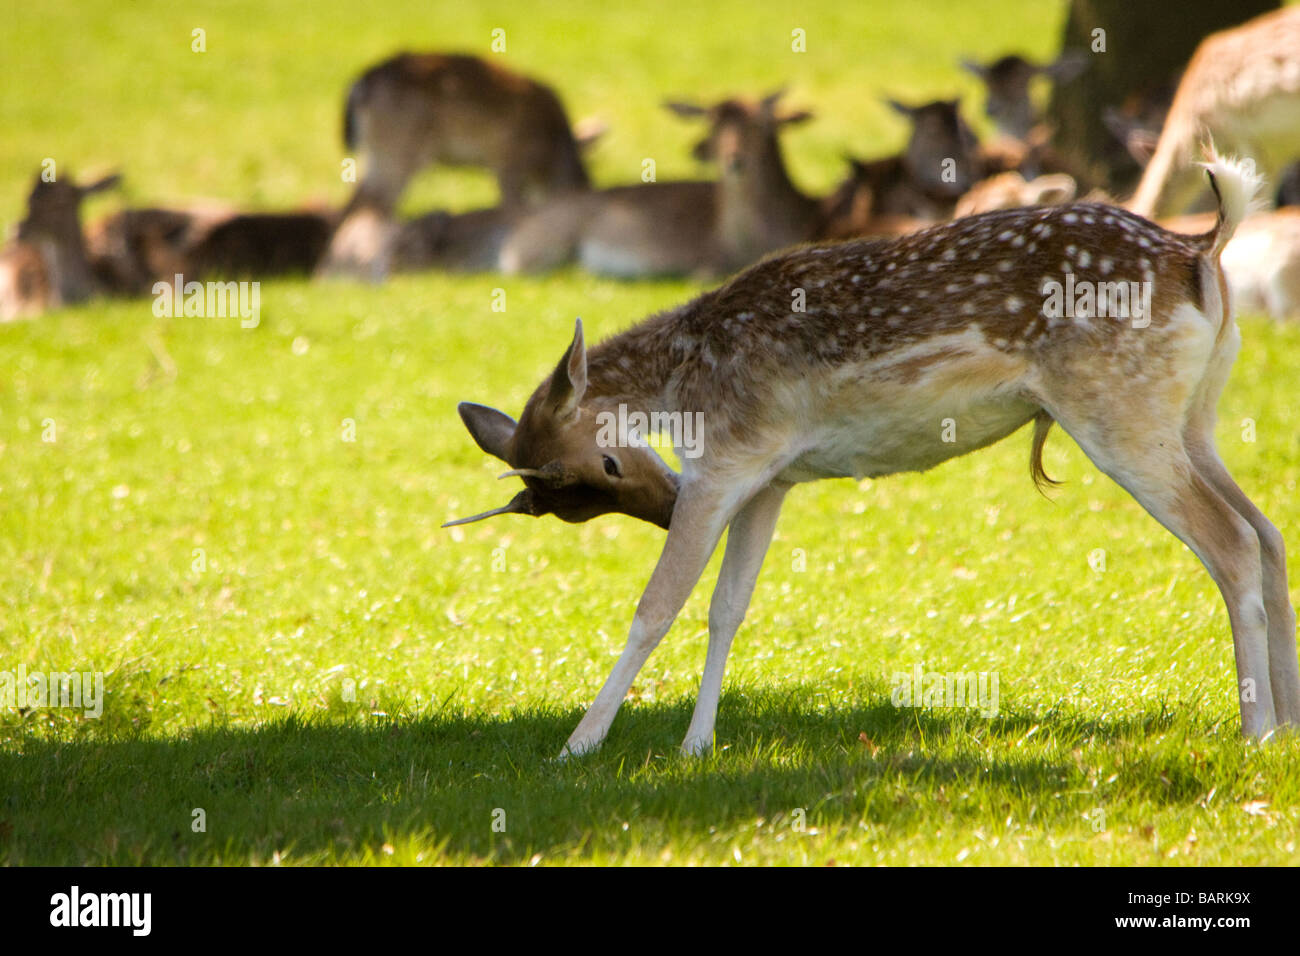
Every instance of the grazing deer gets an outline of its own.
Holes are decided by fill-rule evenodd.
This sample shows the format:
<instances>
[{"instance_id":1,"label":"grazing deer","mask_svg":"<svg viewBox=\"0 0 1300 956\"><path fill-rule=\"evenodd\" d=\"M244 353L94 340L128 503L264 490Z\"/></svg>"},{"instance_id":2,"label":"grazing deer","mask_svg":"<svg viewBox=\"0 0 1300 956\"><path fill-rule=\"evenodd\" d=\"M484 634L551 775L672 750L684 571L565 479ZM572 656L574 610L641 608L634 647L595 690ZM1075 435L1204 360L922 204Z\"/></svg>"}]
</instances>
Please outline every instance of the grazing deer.
<instances>
[{"instance_id":1,"label":"grazing deer","mask_svg":"<svg viewBox=\"0 0 1300 956\"><path fill-rule=\"evenodd\" d=\"M1035 78L1044 77L1056 84L1071 81L1087 67L1087 54L1077 50L1065 52L1054 61L1042 65L1015 54L1004 56L986 65L972 60L963 60L962 65L984 83L987 93L985 110L1000 135L1024 141L1041 121L1030 94L1031 83Z\"/></svg>"},{"instance_id":2,"label":"grazing deer","mask_svg":"<svg viewBox=\"0 0 1300 956\"><path fill-rule=\"evenodd\" d=\"M1058 422L1094 462L1199 556L1222 591L1233 632L1243 732L1256 737L1300 720L1300 677L1281 535L1231 479L1214 447L1215 408L1240 342L1225 291L1218 257L1245 212L1257 181L1239 162L1217 159L1207 166L1221 204L1218 224L1207 235L1180 238L1120 208L1085 203L995 212L956 221L892 241L869 240L801 247L767 259L686 305L650 318L587 352L581 323L554 371L531 395L518 422L490 407L462 402L458 412L480 449L505 461L526 486L506 505L454 524L510 513L581 521L616 511L668 529L663 550L635 612L625 650L563 752L578 755L601 744L632 682L685 603L726 529L730 532L709 613L709 641L701 688L682 750L698 754L711 746L726 657L748 604L785 495L794 484L823 478L877 476L923 469L990 444L1033 422L1031 474L1043 481L1041 453L1050 426ZM1060 309L1060 288L1084 283L1144 290L1116 317L1102 301ZM647 445L644 432L667 428L684 464L679 478ZM679 424L697 412L705 419L696 456L684 449ZM791 310L800 289L805 295L804 312Z\"/></svg>"},{"instance_id":3,"label":"grazing deer","mask_svg":"<svg viewBox=\"0 0 1300 956\"><path fill-rule=\"evenodd\" d=\"M1209 133L1221 149L1251 157L1264 177L1273 179L1280 169L1300 154L1300 6L1290 6L1256 18L1240 26L1210 35L1197 47L1180 82L1153 155L1128 207L1146 217L1172 216L1187 211L1204 185L1192 161L1198 144Z\"/></svg>"},{"instance_id":4,"label":"grazing deer","mask_svg":"<svg viewBox=\"0 0 1300 956\"><path fill-rule=\"evenodd\" d=\"M523 218L503 244L499 265L509 274L557 267L574 259L588 271L625 278L669 274L725 274L754 261L769 252L811 239L820 214L818 201L801 193L790 180L780 152L779 130L812 117L807 111L777 114L778 91L756 102L732 98L707 108L676 101L665 105L680 116L708 119L710 132L694 149L696 159L716 162L720 168L719 182L664 182L622 187L560 197Z\"/></svg>"},{"instance_id":5,"label":"grazing deer","mask_svg":"<svg viewBox=\"0 0 1300 956\"><path fill-rule=\"evenodd\" d=\"M84 301L100 291L101 287L90 262L80 220L80 205L86 197L116 185L121 179L115 174L86 185L80 185L66 178L47 181L38 173L28 198L26 217L19 223L15 240L0 252L0 320L32 317L52 308Z\"/></svg>"},{"instance_id":6,"label":"grazing deer","mask_svg":"<svg viewBox=\"0 0 1300 956\"><path fill-rule=\"evenodd\" d=\"M560 100L550 87L472 55L402 53L367 70L351 85L344 110L344 143L366 155L367 168L345 213L365 205L391 215L407 182L419 169L431 163L487 166L497 174L502 205L523 205L560 193L590 187L578 144Z\"/></svg>"}]
</instances>

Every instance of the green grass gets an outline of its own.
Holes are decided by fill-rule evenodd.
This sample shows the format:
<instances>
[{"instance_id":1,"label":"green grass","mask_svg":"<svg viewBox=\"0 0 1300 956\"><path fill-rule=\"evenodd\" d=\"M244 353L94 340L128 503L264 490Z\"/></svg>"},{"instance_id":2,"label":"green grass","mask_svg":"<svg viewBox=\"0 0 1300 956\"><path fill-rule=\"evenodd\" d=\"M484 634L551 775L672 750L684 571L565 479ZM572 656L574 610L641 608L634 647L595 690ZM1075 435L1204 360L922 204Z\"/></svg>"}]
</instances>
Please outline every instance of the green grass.
<instances>
[{"instance_id":1,"label":"green grass","mask_svg":"<svg viewBox=\"0 0 1300 956\"><path fill-rule=\"evenodd\" d=\"M617 516L576 527L517 517L442 531L442 521L499 504L508 492L454 414L458 399L488 401L514 412L558 356L579 313L593 341L696 292L690 283L610 283L569 272L545 279L406 277L377 288L341 283L264 283L259 328L228 320L155 318L147 301L99 304L0 329L0 669L105 671L108 695L99 720L64 709L0 710L0 860L11 863L945 863L1178 864L1297 863L1297 743L1240 740L1227 612L1196 559L1093 468L1059 431L1048 443L1048 471L1067 483L1047 501L1026 477L1028 435L916 477L806 485L792 493L729 667L715 754L698 762L677 757L703 661L707 600L717 562L638 680L602 752L578 762L550 762L613 664L663 533ZM550 5L525 15L497 4L409 5L376 15L352 4L220 5L199 14L162 4L24 7L4 37L3 216L17 214L31 169L48 154L77 169L122 165L136 202L206 195L271 206L345 194L337 178L339 101L346 78L396 45L483 48L491 26L507 28L511 62L556 81L577 115L604 114L615 129L594 160L603 183L632 179L643 155L659 156L661 176L693 174L686 152L693 130L656 108L662 96L792 86L791 100L822 115L788 140L796 176L810 189L831 184L843 149L871 155L897 146L902 129L876 99L882 90L917 98L973 88L952 63L957 54L1051 50L1062 9L1036 3L853 6L827 1L798 14L737 3L673 15L601 4ZM1300 357L1300 328L1246 319L1244 350L1221 406L1220 446L1239 481L1290 537L1300 518L1300 447L1291 372ZM998 672L999 715L891 706L890 677L919 663L932 670ZM426 174L410 203L466 206L493 198L483 174ZM808 29L809 54L784 54L792 27ZM207 24L209 53L189 53L189 27ZM491 311L495 287L507 288L507 312Z\"/></svg>"}]
</instances>

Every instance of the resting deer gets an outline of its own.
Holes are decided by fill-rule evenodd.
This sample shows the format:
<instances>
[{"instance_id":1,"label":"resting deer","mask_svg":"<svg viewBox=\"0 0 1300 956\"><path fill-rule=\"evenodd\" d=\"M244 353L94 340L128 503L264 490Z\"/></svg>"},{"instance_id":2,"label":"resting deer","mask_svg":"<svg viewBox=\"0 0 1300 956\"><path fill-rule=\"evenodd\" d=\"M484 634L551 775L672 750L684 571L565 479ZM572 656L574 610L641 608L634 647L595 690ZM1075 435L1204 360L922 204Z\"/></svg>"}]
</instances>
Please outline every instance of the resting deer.
<instances>
[{"instance_id":1,"label":"resting deer","mask_svg":"<svg viewBox=\"0 0 1300 956\"><path fill-rule=\"evenodd\" d=\"M38 173L28 199L26 217L18 224L16 239L0 251L0 320L32 317L52 308L85 301L102 289L91 265L80 221L80 205L86 197L116 185L121 178L115 174L86 185L80 185L65 177L48 182Z\"/></svg>"},{"instance_id":2,"label":"resting deer","mask_svg":"<svg viewBox=\"0 0 1300 956\"><path fill-rule=\"evenodd\" d=\"M708 120L709 134L693 149L696 159L716 162L720 168L719 182L665 182L621 187L562 197L531 213L516 226L501 248L501 266L508 274L551 268L576 259L588 271L622 277L670 274L727 273L752 262L769 252L811 239L819 216L819 202L801 193L790 180L781 156L779 130L812 117L807 111L777 113L778 91L756 102L731 98L708 108L674 101L665 105L678 115Z\"/></svg>"},{"instance_id":3,"label":"resting deer","mask_svg":"<svg viewBox=\"0 0 1300 956\"><path fill-rule=\"evenodd\" d=\"M1044 175L1028 180L1016 172L1006 172L982 180L958 200L954 212L955 218L996 210L1038 205L1055 205L1071 201L1076 197L1077 185L1073 177L1061 173Z\"/></svg>"},{"instance_id":4,"label":"resting deer","mask_svg":"<svg viewBox=\"0 0 1300 956\"><path fill-rule=\"evenodd\" d=\"M857 226L865 231L867 219L900 216L932 221L950 218L957 199L971 188L984 174L975 134L960 116L960 100L937 100L915 107L887 99L888 106L911 121L911 132L903 152L894 156L868 161L851 160L853 167L851 178L836 191L842 197L853 195L852 206L864 221ZM850 231L842 225L832 232L842 236Z\"/></svg>"},{"instance_id":5,"label":"resting deer","mask_svg":"<svg viewBox=\"0 0 1300 956\"><path fill-rule=\"evenodd\" d=\"M1192 161L1198 144L1208 133L1221 149L1251 157L1263 175L1273 181L1281 168L1300 155L1300 6L1290 6L1256 18L1240 26L1210 35L1198 46L1180 82L1153 155L1128 206L1146 217L1172 216L1189 210L1204 185Z\"/></svg>"},{"instance_id":6,"label":"resting deer","mask_svg":"<svg viewBox=\"0 0 1300 956\"><path fill-rule=\"evenodd\" d=\"M1087 54L1076 50L1066 52L1054 61L1044 64L1036 63L1015 54L1004 56L986 65L972 60L963 60L962 65L984 82L987 93L985 110L1001 135L1024 141L1042 120L1033 103L1030 88L1033 80L1042 76L1056 83L1067 82L1080 74L1087 65Z\"/></svg>"},{"instance_id":7,"label":"resting deer","mask_svg":"<svg viewBox=\"0 0 1300 956\"><path fill-rule=\"evenodd\" d=\"M1238 162L1215 159L1208 167L1221 204L1214 230L1198 237L1178 237L1120 208L1087 203L994 212L949 223L899 239L804 246L764 260L712 292L642 322L587 352L581 323L554 371L530 397L518 422L487 406L462 402L458 411L480 449L505 461L526 486L506 505L451 525L511 513L582 522L606 513L625 513L668 529L664 548L635 612L625 650L563 752L578 755L601 744L632 682L685 603L726 529L730 532L709 613L709 641L701 688L682 750L698 754L711 746L726 657L749 602L783 500L793 484L825 478L876 476L927 469L1034 424L1030 473L1043 481L1042 448L1051 424L1059 423L1100 467L1203 560L1226 601L1234 641L1243 732L1256 737L1300 720L1300 677L1281 535L1232 480L1214 448L1215 408L1240 342L1217 261L1259 182ZM1117 317L1080 299L1077 310L1050 305L1062 286L1143 289ZM645 430L668 426L684 466L679 478L645 442ZM695 457L676 427L698 411L705 421ZM799 289L806 295L805 311L791 311ZM956 424L945 442L944 419Z\"/></svg>"},{"instance_id":8,"label":"resting deer","mask_svg":"<svg viewBox=\"0 0 1300 956\"><path fill-rule=\"evenodd\" d=\"M225 204L204 203L184 208L128 208L114 213L88 227L87 244L93 268L105 285L118 293L147 294L157 280L170 280L177 273L196 280L212 277L262 278L311 273L327 248L337 217L330 210L308 209L285 212L240 212Z\"/></svg>"}]
</instances>

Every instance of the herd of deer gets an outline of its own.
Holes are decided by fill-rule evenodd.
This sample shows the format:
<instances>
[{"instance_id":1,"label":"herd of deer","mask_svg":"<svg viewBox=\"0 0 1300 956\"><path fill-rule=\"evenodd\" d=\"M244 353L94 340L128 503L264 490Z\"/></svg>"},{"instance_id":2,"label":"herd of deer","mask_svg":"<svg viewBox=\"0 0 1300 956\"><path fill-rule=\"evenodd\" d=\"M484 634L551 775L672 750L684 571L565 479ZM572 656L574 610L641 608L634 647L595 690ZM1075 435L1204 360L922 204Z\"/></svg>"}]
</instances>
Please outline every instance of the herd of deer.
<instances>
[{"instance_id":1,"label":"herd of deer","mask_svg":"<svg viewBox=\"0 0 1300 956\"><path fill-rule=\"evenodd\" d=\"M960 115L957 100L915 106L889 101L912 125L902 153L869 161L851 160L850 176L827 197L808 196L792 182L782 157L779 131L812 115L780 110L778 93L756 101L732 99L707 107L681 102L666 103L675 114L707 125L693 155L717 166L717 181L653 182L593 189L582 156L600 131L575 132L558 97L550 87L472 55L400 54L368 70L349 88L344 111L344 144L365 159L364 173L345 208L254 214L223 207L124 209L82 233L78 200L113 183L115 178L83 186L38 175L15 241L0 256L0 318L25 317L99 293L139 295L172 276L254 278L297 272L382 278L391 272L427 269L535 272L574 263L591 272L610 276L727 275L775 251L807 241L902 235L948 219L1002 208L1063 203L1090 191L1088 176L1053 152L1030 95L1034 77L1067 83L1087 66L1087 54L1073 51L1046 65L1010 55L990 64L964 63L987 85L987 111L1000 132L998 141L982 145ZM1282 92L1295 92L1298 29L1295 11L1284 12L1208 40L1193 59L1130 209L1148 217L1173 217L1189 209L1201 187L1192 170L1193 149L1203 130L1211 131L1225 150L1247 154L1270 176L1300 154L1300 122ZM1241 300L1281 318L1300 314L1300 214L1288 209L1250 217L1224 257L1229 281ZM439 211L402 222L395 213L404 188L416 172L432 163L478 165L494 171L501 191L497 207L456 214ZM1204 229L1203 218L1168 222L1176 232ZM1261 116L1256 104L1276 101L1278 116Z\"/></svg>"},{"instance_id":2,"label":"herd of deer","mask_svg":"<svg viewBox=\"0 0 1300 956\"><path fill-rule=\"evenodd\" d=\"M138 289L159 274L282 269L381 276L396 270L432 267L530 272L572 262L607 276L741 272L713 291L644 321L588 351L581 323L553 373L537 387L518 420L488 406L462 402L459 413L475 442L525 483L508 504L451 525L503 514L552 515L573 523L616 511L666 528L665 546L636 610L624 652L562 753L579 754L600 745L638 671L674 621L726 531L725 552L709 612L709 642L700 694L682 749L697 754L711 747L726 658L748 604L783 501L793 484L832 477L870 477L926 469L1034 424L1030 473L1046 482L1041 456L1049 428L1058 423L1096 464L1201 558L1224 596L1233 636L1243 732L1257 738L1300 723L1300 677L1282 536L1230 477L1214 445L1215 407L1240 343L1231 302L1245 298L1280 316L1300 307L1300 217L1294 209L1252 213L1262 184L1300 154L1300 7L1293 6L1204 40L1184 75L1143 178L1128 207L1099 197L1074 202L1084 183L1046 144L1027 94L1034 74L1064 82L1085 64L1076 53L1043 67L1013 56L974 70L989 84L989 111L1005 138L981 147L951 100L896 108L913 122L909 145L898 155L854 164L850 178L827 198L808 197L792 183L781 158L779 130L810 116L779 110L779 97L668 107L709 127L694 154L717 165L719 179L593 189L582 162L583 144L550 88L470 56L402 55L369 70L349 90L344 139L367 157L365 175L340 214L239 215L227 210L127 210L83 236L76 218L81 196L109 185L37 181L16 245L5 253L5 292L35 293L43 304L77 301L98 288ZM395 206L411 175L431 162L485 165L497 172L502 202L492 209L398 221ZM639 433L608 430L630 412L652 422L705 414L702 454L682 456L682 473L671 471ZM1046 308L1048 289L1075 286L1133 288L1141 311L1119 316L1090 299L1062 312ZM1186 212L1203 185L1215 208L1202 223L1150 221Z\"/></svg>"}]
</instances>

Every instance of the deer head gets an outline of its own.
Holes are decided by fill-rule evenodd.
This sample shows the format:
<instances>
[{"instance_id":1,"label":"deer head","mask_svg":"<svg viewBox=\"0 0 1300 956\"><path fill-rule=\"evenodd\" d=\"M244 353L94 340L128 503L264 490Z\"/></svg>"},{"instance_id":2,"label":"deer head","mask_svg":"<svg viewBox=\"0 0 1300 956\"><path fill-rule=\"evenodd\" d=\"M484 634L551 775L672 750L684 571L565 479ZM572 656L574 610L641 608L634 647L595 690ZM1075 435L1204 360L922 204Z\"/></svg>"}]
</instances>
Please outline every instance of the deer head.
<instances>
[{"instance_id":1,"label":"deer head","mask_svg":"<svg viewBox=\"0 0 1300 956\"><path fill-rule=\"evenodd\" d=\"M978 143L974 133L960 115L960 100L938 100L914 108L890 99L887 105L911 121L912 131L903 158L909 177L929 194L955 199L967 191L978 178Z\"/></svg>"},{"instance_id":2,"label":"deer head","mask_svg":"<svg viewBox=\"0 0 1300 956\"><path fill-rule=\"evenodd\" d=\"M1015 54L1005 56L989 64L983 64L970 60L962 60L963 67L981 79L987 88L986 112L1002 134L1024 139L1037 122L1037 116L1030 95L1030 84L1035 77L1044 76L1056 83L1067 82L1080 74L1088 63L1086 53L1076 50L1064 52L1056 61L1044 64L1035 63Z\"/></svg>"},{"instance_id":3,"label":"deer head","mask_svg":"<svg viewBox=\"0 0 1300 956\"><path fill-rule=\"evenodd\" d=\"M595 409L582 403L588 387L587 358L581 321L577 321L573 340L548 380L532 394L518 422L495 408L463 401L457 409L478 447L512 466L499 477L520 477L526 485L506 505L474 516L449 522L443 527L473 522L499 514L554 515L567 522L580 523L610 512L624 513L668 529L677 495L678 477L647 444L637 441L607 441L611 431Z\"/></svg>"},{"instance_id":4,"label":"deer head","mask_svg":"<svg viewBox=\"0 0 1300 956\"><path fill-rule=\"evenodd\" d=\"M693 148L692 155L700 161L717 162L725 175L744 172L744 165L750 157L760 157L777 150L777 133L780 128L810 120L814 114L804 110L777 115L776 106L784 91L778 90L756 102L739 99L724 100L710 107L679 101L667 101L664 106L677 115L688 118L706 118L711 126L708 135Z\"/></svg>"},{"instance_id":5,"label":"deer head","mask_svg":"<svg viewBox=\"0 0 1300 956\"><path fill-rule=\"evenodd\" d=\"M80 243L81 231L79 218L80 204L88 196L116 186L120 180L120 175L114 174L84 185L73 182L66 178L47 181L38 173L28 198L27 215L18 225L17 238L26 241L48 240L67 243Z\"/></svg>"}]
</instances>

